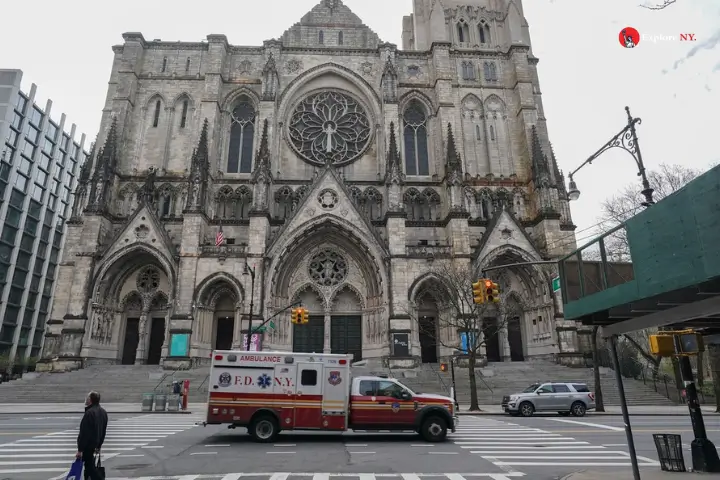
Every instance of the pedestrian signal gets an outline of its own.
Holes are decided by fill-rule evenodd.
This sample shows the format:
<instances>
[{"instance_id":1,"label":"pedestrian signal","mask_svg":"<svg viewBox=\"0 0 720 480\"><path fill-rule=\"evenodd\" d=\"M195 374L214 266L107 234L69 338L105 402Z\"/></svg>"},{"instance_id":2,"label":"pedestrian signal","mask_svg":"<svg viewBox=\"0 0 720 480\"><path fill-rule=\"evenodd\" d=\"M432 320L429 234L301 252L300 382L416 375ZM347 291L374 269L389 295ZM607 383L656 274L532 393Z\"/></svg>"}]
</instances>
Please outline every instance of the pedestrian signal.
<instances>
[{"instance_id":1,"label":"pedestrian signal","mask_svg":"<svg viewBox=\"0 0 720 480\"><path fill-rule=\"evenodd\" d=\"M472 284L473 303L478 304L484 304L486 300L485 295L484 284L484 280L480 280Z\"/></svg>"},{"instance_id":2,"label":"pedestrian signal","mask_svg":"<svg viewBox=\"0 0 720 480\"><path fill-rule=\"evenodd\" d=\"M309 313L307 309L301 307L300 312L300 323L305 324L309 323Z\"/></svg>"},{"instance_id":3,"label":"pedestrian signal","mask_svg":"<svg viewBox=\"0 0 720 480\"><path fill-rule=\"evenodd\" d=\"M675 350L674 337L671 335L649 335L650 353L654 355L663 356L671 356L675 354Z\"/></svg>"},{"instance_id":4,"label":"pedestrian signal","mask_svg":"<svg viewBox=\"0 0 720 480\"><path fill-rule=\"evenodd\" d=\"M488 280L486 282L487 290L486 294L487 302L498 303L500 302L499 291L499 287L497 283Z\"/></svg>"},{"instance_id":5,"label":"pedestrian signal","mask_svg":"<svg viewBox=\"0 0 720 480\"><path fill-rule=\"evenodd\" d=\"M442 372L446 372L447 370L447 364L443 363L440 366L441 373Z\"/></svg>"}]
</instances>

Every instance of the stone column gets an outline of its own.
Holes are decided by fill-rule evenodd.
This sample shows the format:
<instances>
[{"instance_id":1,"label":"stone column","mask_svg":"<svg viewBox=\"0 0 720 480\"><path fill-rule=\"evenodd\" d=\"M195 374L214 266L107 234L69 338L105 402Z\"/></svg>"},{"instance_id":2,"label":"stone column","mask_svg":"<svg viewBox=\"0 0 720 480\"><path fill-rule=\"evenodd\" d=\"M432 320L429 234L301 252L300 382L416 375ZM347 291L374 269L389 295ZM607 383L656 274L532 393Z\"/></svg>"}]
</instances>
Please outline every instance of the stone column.
<instances>
[{"instance_id":1,"label":"stone column","mask_svg":"<svg viewBox=\"0 0 720 480\"><path fill-rule=\"evenodd\" d=\"M246 344L243 344L242 325L242 313L243 309L242 305L237 305L235 308L234 318L233 333L233 337L232 348L235 349L244 350L247 348Z\"/></svg>"},{"instance_id":2,"label":"stone column","mask_svg":"<svg viewBox=\"0 0 720 480\"><path fill-rule=\"evenodd\" d=\"M331 315L330 311L326 311L324 315L324 336L323 353L331 353Z\"/></svg>"},{"instance_id":3,"label":"stone column","mask_svg":"<svg viewBox=\"0 0 720 480\"><path fill-rule=\"evenodd\" d=\"M511 351L509 343L509 337L508 332L507 325L504 325L498 333L499 336L500 334L501 355L503 362L510 361L510 353Z\"/></svg>"},{"instance_id":4,"label":"stone column","mask_svg":"<svg viewBox=\"0 0 720 480\"><path fill-rule=\"evenodd\" d=\"M147 334L148 314L149 312L147 308L144 308L141 314L139 321L139 337L138 346L136 351L136 355L135 364L138 365L145 364L146 360L147 340L148 335Z\"/></svg>"}]
</instances>

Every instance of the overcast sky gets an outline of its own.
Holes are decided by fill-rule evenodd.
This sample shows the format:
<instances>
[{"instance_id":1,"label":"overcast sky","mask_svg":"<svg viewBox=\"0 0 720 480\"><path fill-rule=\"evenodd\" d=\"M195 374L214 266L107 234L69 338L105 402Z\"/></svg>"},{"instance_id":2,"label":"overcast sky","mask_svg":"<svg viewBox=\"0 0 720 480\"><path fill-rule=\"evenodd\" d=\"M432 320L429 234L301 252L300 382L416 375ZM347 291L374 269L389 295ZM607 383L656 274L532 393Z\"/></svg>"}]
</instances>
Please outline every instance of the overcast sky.
<instances>
[{"instance_id":1,"label":"overcast sky","mask_svg":"<svg viewBox=\"0 0 720 480\"><path fill-rule=\"evenodd\" d=\"M700 169L720 160L718 118L720 103L720 4L717 0L680 0L666 10L652 11L637 7L642 0L524 0L525 14L530 26L534 54L539 58L540 85L551 138L560 167L568 173L625 126L625 104L644 121L638 129L643 157L649 169L661 163L680 163ZM24 71L23 89L28 91L31 83L37 84L40 104L52 97L54 118L62 112L93 140L97 132L113 56L110 46L122 43L122 32L141 31L147 39L202 41L211 33L225 33L233 45L261 45L263 40L277 38L320 0L264 0L260 2L216 0L126 0L109 4L92 0L35 0L30 11L24 2L2 2L2 16L10 20L0 28L0 68L17 68ZM624 185L636 181L636 168L630 155L615 148L575 176L582 195L572 206L579 244L598 233L595 227L601 201ZM383 40L401 45L401 18L412 11L412 0L344 0ZM678 37L681 32L696 34L697 42L642 40L636 49L621 48L618 39L620 29L630 25L643 34Z\"/></svg>"}]
</instances>

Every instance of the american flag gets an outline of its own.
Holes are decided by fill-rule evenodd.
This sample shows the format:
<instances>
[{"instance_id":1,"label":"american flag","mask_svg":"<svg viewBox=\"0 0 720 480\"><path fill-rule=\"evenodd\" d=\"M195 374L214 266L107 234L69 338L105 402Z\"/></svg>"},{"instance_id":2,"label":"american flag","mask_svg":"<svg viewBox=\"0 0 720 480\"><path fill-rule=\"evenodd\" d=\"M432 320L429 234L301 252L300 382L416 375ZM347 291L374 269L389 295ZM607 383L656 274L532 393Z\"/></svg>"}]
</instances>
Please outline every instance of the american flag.
<instances>
[{"instance_id":1,"label":"american flag","mask_svg":"<svg viewBox=\"0 0 720 480\"><path fill-rule=\"evenodd\" d=\"M222 225L220 225L219 230L216 235L216 247L218 247L224 244L225 240L224 234L222 229Z\"/></svg>"}]
</instances>

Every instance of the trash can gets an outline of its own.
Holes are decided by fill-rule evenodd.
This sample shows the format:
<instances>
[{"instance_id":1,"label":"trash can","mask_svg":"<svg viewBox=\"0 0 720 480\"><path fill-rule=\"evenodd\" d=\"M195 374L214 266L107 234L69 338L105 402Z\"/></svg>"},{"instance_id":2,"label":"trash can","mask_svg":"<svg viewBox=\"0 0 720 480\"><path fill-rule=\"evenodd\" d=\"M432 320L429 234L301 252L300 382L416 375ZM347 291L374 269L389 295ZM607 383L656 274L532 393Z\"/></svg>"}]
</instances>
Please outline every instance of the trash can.
<instances>
[{"instance_id":1,"label":"trash can","mask_svg":"<svg viewBox=\"0 0 720 480\"><path fill-rule=\"evenodd\" d=\"M674 434L653 434L653 438L655 443L662 471L677 472L686 472L686 467L684 461L681 436Z\"/></svg>"},{"instance_id":2,"label":"trash can","mask_svg":"<svg viewBox=\"0 0 720 480\"><path fill-rule=\"evenodd\" d=\"M167 396L167 411L177 412L179 410L180 396L181 395L175 394L171 394Z\"/></svg>"},{"instance_id":3,"label":"trash can","mask_svg":"<svg viewBox=\"0 0 720 480\"><path fill-rule=\"evenodd\" d=\"M167 399L167 395L163 394L159 394L155 395L155 411L165 411L166 409Z\"/></svg>"},{"instance_id":4,"label":"trash can","mask_svg":"<svg viewBox=\"0 0 720 480\"><path fill-rule=\"evenodd\" d=\"M153 410L154 394L155 393L145 393L142 397L142 401L141 405L142 405L141 411L146 412L150 412Z\"/></svg>"}]
</instances>

